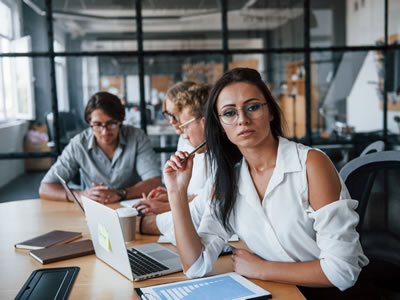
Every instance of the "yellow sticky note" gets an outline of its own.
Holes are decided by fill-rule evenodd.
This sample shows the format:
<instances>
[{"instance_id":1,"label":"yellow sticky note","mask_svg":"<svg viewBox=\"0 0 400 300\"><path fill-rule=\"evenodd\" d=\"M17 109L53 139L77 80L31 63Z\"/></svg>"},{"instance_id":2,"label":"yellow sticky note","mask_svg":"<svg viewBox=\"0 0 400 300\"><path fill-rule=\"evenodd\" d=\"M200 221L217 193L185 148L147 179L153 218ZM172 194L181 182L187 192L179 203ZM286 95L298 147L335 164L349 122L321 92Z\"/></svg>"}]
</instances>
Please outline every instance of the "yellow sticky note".
<instances>
[{"instance_id":1,"label":"yellow sticky note","mask_svg":"<svg viewBox=\"0 0 400 300\"><path fill-rule=\"evenodd\" d=\"M98 224L98 240L100 245L107 251L111 251L111 245L108 232L104 225L100 224Z\"/></svg>"}]
</instances>

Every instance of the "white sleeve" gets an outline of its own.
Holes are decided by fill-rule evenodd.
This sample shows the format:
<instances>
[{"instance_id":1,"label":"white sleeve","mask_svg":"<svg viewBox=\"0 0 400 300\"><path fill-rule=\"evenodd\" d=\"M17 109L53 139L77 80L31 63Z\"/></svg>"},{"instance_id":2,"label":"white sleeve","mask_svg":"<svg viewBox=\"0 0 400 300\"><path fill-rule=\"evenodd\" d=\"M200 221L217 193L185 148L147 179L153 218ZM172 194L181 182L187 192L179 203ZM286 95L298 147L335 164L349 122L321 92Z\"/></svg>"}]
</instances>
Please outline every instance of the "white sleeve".
<instances>
[{"instance_id":1,"label":"white sleeve","mask_svg":"<svg viewBox=\"0 0 400 300\"><path fill-rule=\"evenodd\" d=\"M174 232L174 226L171 211L156 215L156 223L158 228L160 232L163 236L162 241L167 241L175 245L176 244ZM206 186L198 196L197 196L189 203L189 207L193 224L196 229L199 227L202 215L203 215L204 209L206 205L208 194Z\"/></svg>"},{"instance_id":2,"label":"white sleeve","mask_svg":"<svg viewBox=\"0 0 400 300\"><path fill-rule=\"evenodd\" d=\"M227 232L219 221L212 215L211 210L209 205L206 205L204 213L201 219L200 226L198 229L198 233L203 245L203 249L201 254L194 264L184 273L190 278L194 278L201 277L210 272L224 246L228 241L232 233Z\"/></svg>"},{"instance_id":3,"label":"white sleeve","mask_svg":"<svg viewBox=\"0 0 400 300\"><path fill-rule=\"evenodd\" d=\"M354 285L357 280L362 267L368 264L368 259L363 252L359 240L359 235L355 229L359 221L359 217L355 210L359 201L348 199L343 199L331 203L321 208L316 211L312 211L309 215L314 221L314 228L316 232L316 242L321 251L319 259L322 270L332 284L342 291Z\"/></svg>"}]
</instances>

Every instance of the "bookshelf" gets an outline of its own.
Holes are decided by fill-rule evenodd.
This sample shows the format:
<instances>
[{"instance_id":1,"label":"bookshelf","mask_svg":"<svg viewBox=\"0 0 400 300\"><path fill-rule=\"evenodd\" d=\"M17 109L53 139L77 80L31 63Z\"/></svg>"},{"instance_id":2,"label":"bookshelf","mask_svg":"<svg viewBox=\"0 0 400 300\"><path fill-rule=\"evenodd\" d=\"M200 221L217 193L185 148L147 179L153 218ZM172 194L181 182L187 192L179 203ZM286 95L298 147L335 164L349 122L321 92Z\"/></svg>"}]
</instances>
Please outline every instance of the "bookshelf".
<instances>
[{"instance_id":1,"label":"bookshelf","mask_svg":"<svg viewBox=\"0 0 400 300\"><path fill-rule=\"evenodd\" d=\"M287 64L285 68L287 87L287 93L281 96L280 102L282 111L286 125L285 135L290 138L294 137L301 138L306 134L306 110L305 87L305 75L304 60L296 61ZM319 99L317 85L316 87L317 66L315 62L311 62L311 126L313 129L318 128L318 118L320 118L319 123L321 127L322 119L318 112L318 107Z\"/></svg>"}]
</instances>

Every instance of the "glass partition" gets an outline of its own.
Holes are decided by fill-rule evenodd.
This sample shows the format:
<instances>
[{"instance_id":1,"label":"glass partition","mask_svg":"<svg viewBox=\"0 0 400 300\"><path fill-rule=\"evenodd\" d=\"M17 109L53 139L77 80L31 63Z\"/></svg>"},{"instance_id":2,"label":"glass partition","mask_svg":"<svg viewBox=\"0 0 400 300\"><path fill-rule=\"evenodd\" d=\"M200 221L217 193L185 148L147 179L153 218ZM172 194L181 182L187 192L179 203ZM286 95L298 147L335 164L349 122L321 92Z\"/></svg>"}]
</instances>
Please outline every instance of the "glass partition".
<instances>
[{"instance_id":1,"label":"glass partition","mask_svg":"<svg viewBox=\"0 0 400 300\"><path fill-rule=\"evenodd\" d=\"M311 0L310 33L311 46L316 47L345 46L368 46L375 45L384 38L384 1L350 0L327 1L315 0Z\"/></svg>"},{"instance_id":2,"label":"glass partition","mask_svg":"<svg viewBox=\"0 0 400 300\"><path fill-rule=\"evenodd\" d=\"M219 1L214 0L206 1L186 0L188 1L142 1L142 8L143 30L143 49L148 51L155 50L175 50L208 49L222 49L221 24L221 11Z\"/></svg>"},{"instance_id":3,"label":"glass partition","mask_svg":"<svg viewBox=\"0 0 400 300\"><path fill-rule=\"evenodd\" d=\"M300 47L304 47L304 24L303 1L278 1L263 0L259 1L228 1L228 16L229 44L229 49L252 49L273 48Z\"/></svg>"}]
</instances>

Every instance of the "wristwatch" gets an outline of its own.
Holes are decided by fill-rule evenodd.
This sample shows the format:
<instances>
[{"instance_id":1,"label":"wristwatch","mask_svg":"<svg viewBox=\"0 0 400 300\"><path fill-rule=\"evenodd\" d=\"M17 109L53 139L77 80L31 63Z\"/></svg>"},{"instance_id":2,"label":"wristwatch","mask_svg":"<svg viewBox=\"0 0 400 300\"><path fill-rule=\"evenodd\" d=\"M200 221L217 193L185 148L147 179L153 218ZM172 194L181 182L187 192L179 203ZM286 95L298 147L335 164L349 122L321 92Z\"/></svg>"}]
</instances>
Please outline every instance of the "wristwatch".
<instances>
[{"instance_id":1,"label":"wristwatch","mask_svg":"<svg viewBox=\"0 0 400 300\"><path fill-rule=\"evenodd\" d=\"M120 197L120 201L125 200L127 195L127 190L125 189L117 189L116 191L117 193Z\"/></svg>"}]
</instances>

